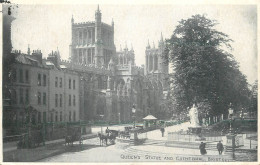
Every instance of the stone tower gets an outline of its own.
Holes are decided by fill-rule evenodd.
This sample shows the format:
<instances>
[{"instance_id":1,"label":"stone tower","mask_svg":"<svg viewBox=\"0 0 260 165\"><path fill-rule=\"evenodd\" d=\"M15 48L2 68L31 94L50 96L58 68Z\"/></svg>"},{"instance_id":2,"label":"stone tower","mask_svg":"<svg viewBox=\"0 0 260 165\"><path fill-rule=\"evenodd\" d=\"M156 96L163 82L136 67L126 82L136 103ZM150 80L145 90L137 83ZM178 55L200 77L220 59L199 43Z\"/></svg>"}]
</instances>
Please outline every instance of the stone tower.
<instances>
[{"instance_id":1,"label":"stone tower","mask_svg":"<svg viewBox=\"0 0 260 165\"><path fill-rule=\"evenodd\" d=\"M73 63L77 63L89 65L94 65L97 67L103 67L107 68L110 60L114 55L115 57L116 49L114 43L114 24L113 19L111 25L102 22L102 14L98 5L95 15L95 21L89 22L74 23L74 18L72 17L71 21L72 35L70 49L70 58Z\"/></svg>"},{"instance_id":2,"label":"stone tower","mask_svg":"<svg viewBox=\"0 0 260 165\"><path fill-rule=\"evenodd\" d=\"M153 47L150 46L149 39L148 42L145 53L146 53L145 60L145 73L148 77L152 77L156 78L161 81L164 89L165 91L168 87L168 85L166 79L168 76L169 71L168 68L169 67L167 63L165 63L165 61L162 56L165 46L165 42L164 44L162 33L161 34L161 38L159 42L158 43L158 48L155 48L154 44L153 42Z\"/></svg>"}]
</instances>

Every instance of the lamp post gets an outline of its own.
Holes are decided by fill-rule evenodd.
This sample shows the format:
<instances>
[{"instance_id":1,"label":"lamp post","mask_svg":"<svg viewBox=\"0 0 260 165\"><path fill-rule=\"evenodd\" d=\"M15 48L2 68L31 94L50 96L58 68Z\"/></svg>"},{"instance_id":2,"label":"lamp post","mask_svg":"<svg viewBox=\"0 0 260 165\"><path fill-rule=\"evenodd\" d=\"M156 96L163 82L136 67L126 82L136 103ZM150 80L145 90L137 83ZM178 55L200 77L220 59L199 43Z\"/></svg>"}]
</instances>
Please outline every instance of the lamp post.
<instances>
[{"instance_id":1,"label":"lamp post","mask_svg":"<svg viewBox=\"0 0 260 165\"><path fill-rule=\"evenodd\" d=\"M228 110L229 116L230 125L229 132L226 136L227 138L227 142L226 144L227 148L232 148L232 156L234 160L235 158L235 138L236 136L233 131L232 124L232 118L234 110L233 111L232 105L230 102L230 106Z\"/></svg>"},{"instance_id":2,"label":"lamp post","mask_svg":"<svg viewBox=\"0 0 260 165\"><path fill-rule=\"evenodd\" d=\"M101 121L102 123L103 120L104 115L102 114L100 115ZM101 134L103 134L102 124L101 122Z\"/></svg>"},{"instance_id":3,"label":"lamp post","mask_svg":"<svg viewBox=\"0 0 260 165\"><path fill-rule=\"evenodd\" d=\"M232 110L231 105L229 109L228 108L230 122L230 127L229 132L232 133L233 131L232 127L232 123L233 109Z\"/></svg>"},{"instance_id":4,"label":"lamp post","mask_svg":"<svg viewBox=\"0 0 260 165\"><path fill-rule=\"evenodd\" d=\"M120 111L118 114L119 123L118 123L120 126Z\"/></svg>"},{"instance_id":5,"label":"lamp post","mask_svg":"<svg viewBox=\"0 0 260 165\"><path fill-rule=\"evenodd\" d=\"M133 126L135 129L135 113L136 111L135 106L134 104L132 108L133 118L134 126Z\"/></svg>"}]
</instances>

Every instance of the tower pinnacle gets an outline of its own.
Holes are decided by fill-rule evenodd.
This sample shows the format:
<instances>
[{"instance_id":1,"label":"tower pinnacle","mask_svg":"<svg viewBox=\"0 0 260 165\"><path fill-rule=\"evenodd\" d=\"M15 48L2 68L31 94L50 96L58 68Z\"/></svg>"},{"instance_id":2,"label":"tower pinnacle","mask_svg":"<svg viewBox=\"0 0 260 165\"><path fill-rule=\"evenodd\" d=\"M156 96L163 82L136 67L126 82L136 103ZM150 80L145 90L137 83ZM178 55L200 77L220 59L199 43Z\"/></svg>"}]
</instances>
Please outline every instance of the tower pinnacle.
<instances>
[{"instance_id":1,"label":"tower pinnacle","mask_svg":"<svg viewBox=\"0 0 260 165\"><path fill-rule=\"evenodd\" d=\"M150 45L149 40L148 38L148 43L146 48L149 49L150 49Z\"/></svg>"},{"instance_id":2,"label":"tower pinnacle","mask_svg":"<svg viewBox=\"0 0 260 165\"><path fill-rule=\"evenodd\" d=\"M71 23L74 23L74 19L72 14Z\"/></svg>"},{"instance_id":3,"label":"tower pinnacle","mask_svg":"<svg viewBox=\"0 0 260 165\"><path fill-rule=\"evenodd\" d=\"M161 31L161 42L163 42L163 36Z\"/></svg>"}]
</instances>

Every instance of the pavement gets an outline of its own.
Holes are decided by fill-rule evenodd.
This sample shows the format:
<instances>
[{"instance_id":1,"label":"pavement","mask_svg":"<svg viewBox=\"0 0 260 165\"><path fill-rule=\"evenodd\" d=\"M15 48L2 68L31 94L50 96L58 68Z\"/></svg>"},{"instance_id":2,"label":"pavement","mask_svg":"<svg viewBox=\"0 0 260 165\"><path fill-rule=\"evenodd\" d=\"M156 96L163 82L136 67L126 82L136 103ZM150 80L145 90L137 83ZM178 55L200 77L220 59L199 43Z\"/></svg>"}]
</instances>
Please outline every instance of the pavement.
<instances>
[{"instance_id":1,"label":"pavement","mask_svg":"<svg viewBox=\"0 0 260 165\"><path fill-rule=\"evenodd\" d=\"M129 162L136 161L134 162L161 161L222 161L233 161L230 156L232 154L223 152L223 154L219 155L215 147L218 142L212 142L207 145L213 149L207 149L207 155L200 155L200 152L198 148L200 142L192 144L179 144L182 146L173 146L169 147L164 145L167 141L167 132L178 131L188 129L189 123L182 123L182 124L165 128L165 135L163 138L159 129L145 133L148 139L144 144L136 146L129 146L126 148L118 148L117 143L116 145L100 146L100 142L98 138L92 138L97 135L95 134L101 131L101 127L93 127L92 134L85 138L88 140L84 140L82 149L76 142L74 147L64 147L64 139L46 142L46 146L33 149L21 149L17 150L11 143L4 144L4 161L30 161L53 162ZM240 153L241 160L256 160L257 155L245 153L247 154ZM125 125L109 126L109 129L120 130L124 130ZM244 148L249 149L249 145L248 140L244 140L245 144ZM251 148L258 144L251 141ZM102 127L103 131L105 131L106 127Z\"/></svg>"}]
</instances>

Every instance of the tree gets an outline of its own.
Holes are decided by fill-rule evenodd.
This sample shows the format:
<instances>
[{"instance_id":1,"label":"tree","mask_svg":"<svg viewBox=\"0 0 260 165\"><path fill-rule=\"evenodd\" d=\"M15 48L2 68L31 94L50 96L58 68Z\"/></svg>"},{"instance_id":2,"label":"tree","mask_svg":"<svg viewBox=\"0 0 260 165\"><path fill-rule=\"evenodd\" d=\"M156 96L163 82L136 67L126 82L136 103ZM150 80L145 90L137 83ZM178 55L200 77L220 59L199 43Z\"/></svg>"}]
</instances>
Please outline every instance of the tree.
<instances>
[{"instance_id":1,"label":"tree","mask_svg":"<svg viewBox=\"0 0 260 165\"><path fill-rule=\"evenodd\" d=\"M223 113L227 114L228 105L231 103L236 107L248 105L249 97L248 99L249 93L248 84L246 78L239 70L239 65L234 59L233 55L224 50L233 50L229 43L233 41L225 34L214 29L217 24L216 20L211 20L202 15L195 15L188 19L179 21L179 25L175 29L171 38L166 40L166 47L163 55L166 60L171 63L174 71L170 76L171 78L171 91L172 101L177 112L179 113L196 103L200 105L206 105L210 108L208 112L211 115L215 115ZM202 106L201 109L205 109Z\"/></svg>"}]
</instances>

